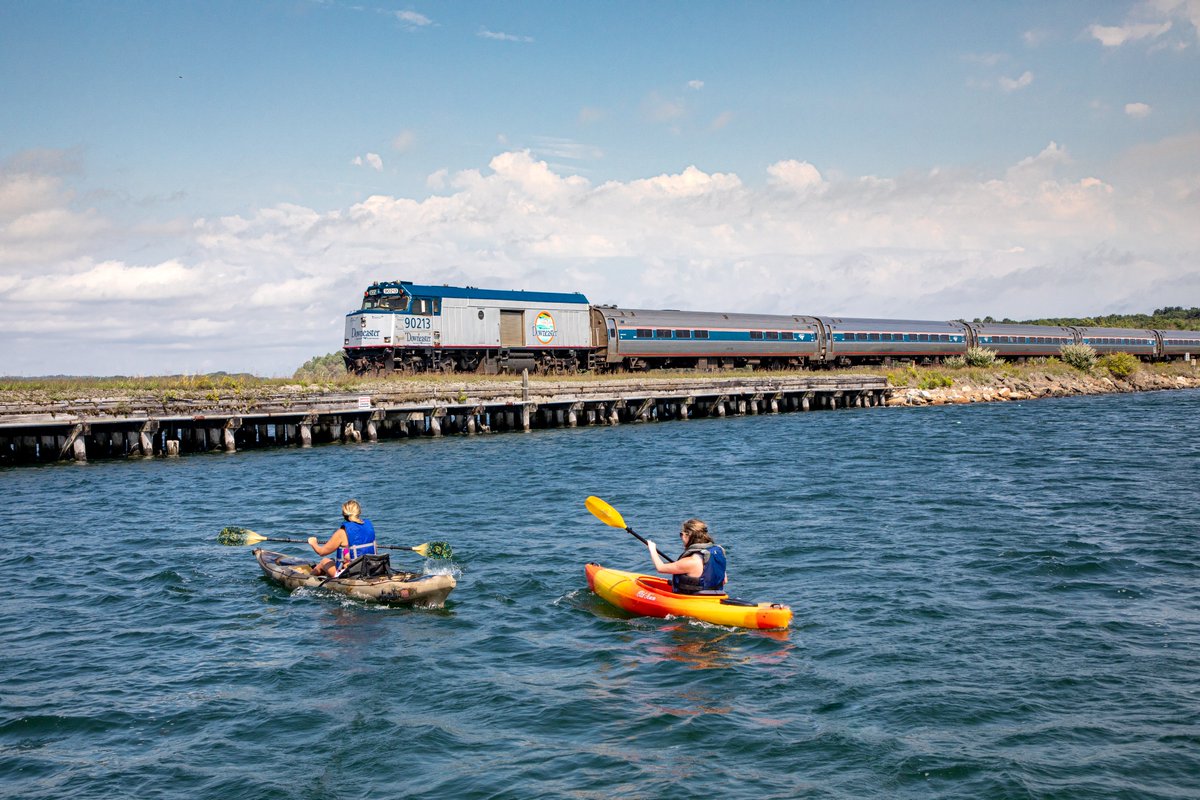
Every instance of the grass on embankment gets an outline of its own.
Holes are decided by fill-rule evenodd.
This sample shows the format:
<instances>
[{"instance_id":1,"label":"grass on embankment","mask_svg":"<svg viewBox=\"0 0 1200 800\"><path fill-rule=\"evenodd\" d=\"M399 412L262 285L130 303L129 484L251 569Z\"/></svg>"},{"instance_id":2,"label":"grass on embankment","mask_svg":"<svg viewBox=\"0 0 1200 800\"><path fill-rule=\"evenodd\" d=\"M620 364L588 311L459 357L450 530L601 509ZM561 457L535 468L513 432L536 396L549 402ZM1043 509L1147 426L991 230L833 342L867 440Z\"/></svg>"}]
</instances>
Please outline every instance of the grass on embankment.
<instances>
[{"instance_id":1,"label":"grass on embankment","mask_svg":"<svg viewBox=\"0 0 1200 800\"><path fill-rule=\"evenodd\" d=\"M218 373L209 375L81 377L0 378L0 397L12 400L56 401L107 396L156 396L166 401L184 397L235 398L253 399L257 395L289 390L312 392L369 392L397 391L424 386L445 389L521 379L518 375L494 376L467 374L429 374L385 378L330 374L284 378L263 378L246 374L233 375ZM569 381L595 382L681 379L701 377L726 378L749 377L757 378L852 375L875 375L885 377L892 388L935 389L965 384L988 386L1007 380L1082 377L1124 377L1102 363L1083 371L1054 357L1021 364L999 362L985 367L919 367L915 366L867 367L812 371L756 371L745 369L699 373L680 370L588 375L530 375L531 384ZM1193 364L1175 362L1160 364L1137 364L1135 370L1166 376L1200 377Z\"/></svg>"},{"instance_id":2,"label":"grass on embankment","mask_svg":"<svg viewBox=\"0 0 1200 800\"><path fill-rule=\"evenodd\" d=\"M1054 379L1089 378L1094 380L1107 378L1124 380L1135 377L1140 373L1169 377L1182 376L1194 379L1200 378L1200 373L1194 363L1175 362L1163 363L1136 363L1131 369L1125 359L1101 360L1087 370L1071 365L1057 358L1035 359L1023 364L998 362L986 367L914 367L872 368L885 373L890 386L897 388L934 389L967 384L983 387L998 384L1006 380L1028 381L1047 378Z\"/></svg>"}]
</instances>

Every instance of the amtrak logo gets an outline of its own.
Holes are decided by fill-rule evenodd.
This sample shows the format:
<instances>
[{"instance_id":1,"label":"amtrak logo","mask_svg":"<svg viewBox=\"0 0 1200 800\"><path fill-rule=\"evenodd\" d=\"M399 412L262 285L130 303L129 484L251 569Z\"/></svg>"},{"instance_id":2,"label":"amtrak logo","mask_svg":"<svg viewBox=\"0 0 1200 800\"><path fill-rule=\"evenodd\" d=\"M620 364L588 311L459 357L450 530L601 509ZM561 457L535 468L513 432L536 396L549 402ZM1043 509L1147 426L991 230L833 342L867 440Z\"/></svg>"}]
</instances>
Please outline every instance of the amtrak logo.
<instances>
[{"instance_id":1,"label":"amtrak logo","mask_svg":"<svg viewBox=\"0 0 1200 800\"><path fill-rule=\"evenodd\" d=\"M543 344L548 344L554 339L558 332L555 327L555 322L552 315L546 311L541 311L537 316L533 328L533 332L536 339Z\"/></svg>"}]
</instances>

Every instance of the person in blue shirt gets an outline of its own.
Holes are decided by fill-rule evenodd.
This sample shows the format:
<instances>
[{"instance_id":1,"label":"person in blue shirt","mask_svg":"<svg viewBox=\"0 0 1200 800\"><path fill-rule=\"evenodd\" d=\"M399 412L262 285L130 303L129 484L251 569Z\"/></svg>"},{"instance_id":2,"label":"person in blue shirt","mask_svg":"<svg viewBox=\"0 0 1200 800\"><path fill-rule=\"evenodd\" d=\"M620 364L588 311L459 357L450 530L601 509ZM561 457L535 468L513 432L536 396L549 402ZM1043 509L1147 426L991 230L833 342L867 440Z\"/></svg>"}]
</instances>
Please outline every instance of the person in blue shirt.
<instances>
[{"instance_id":1,"label":"person in blue shirt","mask_svg":"<svg viewBox=\"0 0 1200 800\"><path fill-rule=\"evenodd\" d=\"M342 504L343 523L322 546L315 536L307 538L308 543L317 554L324 557L336 553L335 559L323 558L313 569L313 575L333 577L356 557L375 553L375 531L370 520L361 518L361 507L357 500L351 499Z\"/></svg>"},{"instance_id":2,"label":"person in blue shirt","mask_svg":"<svg viewBox=\"0 0 1200 800\"><path fill-rule=\"evenodd\" d=\"M711 539L706 522L694 518L684 521L680 534L684 550L677 560L668 563L662 560L653 541L647 543L650 556L657 572L671 575L672 589L677 593L692 594L703 592L722 591L727 580L725 551Z\"/></svg>"}]
</instances>

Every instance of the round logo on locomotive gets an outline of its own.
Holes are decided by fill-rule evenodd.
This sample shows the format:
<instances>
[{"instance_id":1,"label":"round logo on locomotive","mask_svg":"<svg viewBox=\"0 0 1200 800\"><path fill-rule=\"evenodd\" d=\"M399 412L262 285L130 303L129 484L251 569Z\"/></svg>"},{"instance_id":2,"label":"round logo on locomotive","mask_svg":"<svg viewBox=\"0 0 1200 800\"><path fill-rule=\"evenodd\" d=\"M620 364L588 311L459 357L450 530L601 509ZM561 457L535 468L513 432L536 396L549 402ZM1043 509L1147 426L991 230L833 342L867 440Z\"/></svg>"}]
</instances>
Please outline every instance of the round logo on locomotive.
<instances>
[{"instance_id":1,"label":"round logo on locomotive","mask_svg":"<svg viewBox=\"0 0 1200 800\"><path fill-rule=\"evenodd\" d=\"M544 344L548 344L554 339L557 334L553 317L548 311L541 311L537 316L533 328L533 332L538 341Z\"/></svg>"}]
</instances>

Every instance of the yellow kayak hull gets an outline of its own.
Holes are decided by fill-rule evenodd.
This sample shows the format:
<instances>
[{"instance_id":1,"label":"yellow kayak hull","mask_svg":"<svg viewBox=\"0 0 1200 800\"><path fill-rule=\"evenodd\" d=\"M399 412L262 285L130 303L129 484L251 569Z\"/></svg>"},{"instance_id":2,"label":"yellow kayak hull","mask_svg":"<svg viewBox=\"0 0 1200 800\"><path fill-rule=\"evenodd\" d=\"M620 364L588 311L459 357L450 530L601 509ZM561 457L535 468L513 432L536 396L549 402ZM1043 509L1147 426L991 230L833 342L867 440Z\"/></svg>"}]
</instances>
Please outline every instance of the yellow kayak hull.
<instances>
[{"instance_id":1,"label":"yellow kayak hull","mask_svg":"<svg viewBox=\"0 0 1200 800\"><path fill-rule=\"evenodd\" d=\"M606 568L593 562L585 565L589 589L610 604L634 614L655 617L686 617L720 625L755 629L776 630L789 628L793 611L788 606L775 603L749 603L729 598L727 594L709 595L686 595L673 592L669 581L659 577Z\"/></svg>"}]
</instances>

